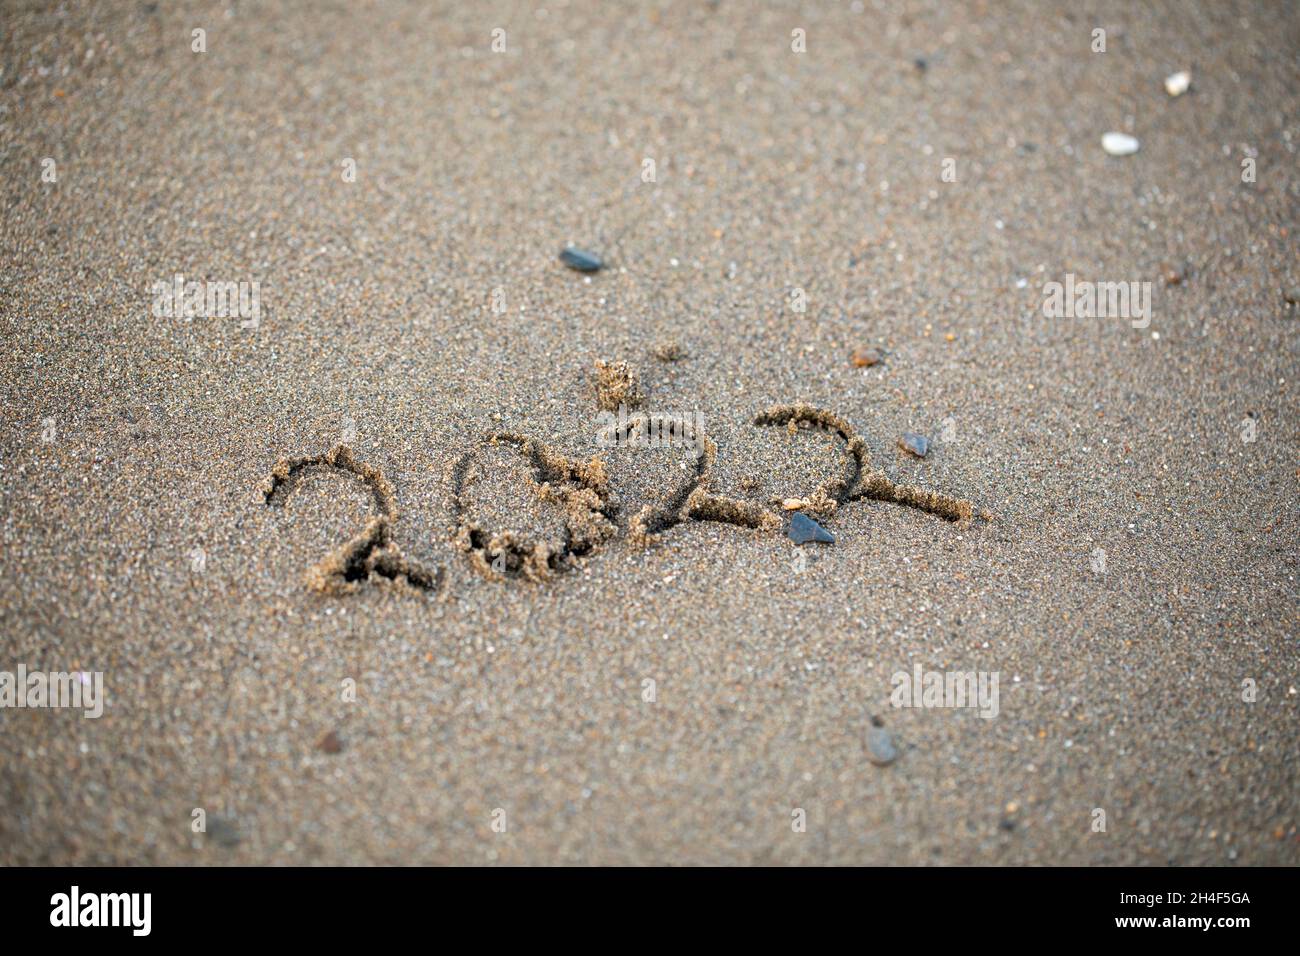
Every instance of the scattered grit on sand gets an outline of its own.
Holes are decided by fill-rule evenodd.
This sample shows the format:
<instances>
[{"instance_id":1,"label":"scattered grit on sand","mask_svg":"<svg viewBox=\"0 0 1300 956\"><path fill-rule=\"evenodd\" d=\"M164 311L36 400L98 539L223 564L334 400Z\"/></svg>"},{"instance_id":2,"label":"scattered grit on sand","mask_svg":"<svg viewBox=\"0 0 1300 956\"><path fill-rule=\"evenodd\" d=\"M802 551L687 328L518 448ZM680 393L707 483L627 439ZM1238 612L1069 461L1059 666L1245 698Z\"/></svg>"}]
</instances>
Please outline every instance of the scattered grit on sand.
<instances>
[{"instance_id":1,"label":"scattered grit on sand","mask_svg":"<svg viewBox=\"0 0 1300 956\"><path fill-rule=\"evenodd\" d=\"M0 33L0 153L5 201L0 274L0 667L104 672L105 713L0 708L0 863L462 863L1297 864L1298 594L1297 254L1300 14L1292 3L739 4L726 0L623 11L596 4L5 4ZM1044 316L1044 284L1077 280L1151 282L1151 322ZM999 711L891 706L894 674L915 669L999 674ZM260 319L155 316L151 288L175 279L259 283ZM683 421L666 447L602 446L598 413L631 396L623 436ZM783 531L796 510L826 526L836 543L796 546ZM605 267L584 275L556 258L568 244L598 253ZM1107 155L1106 132L1135 136L1137 153ZM904 430L932 440L924 458L898 449ZM1164 79L1185 69L1191 86L1172 97Z\"/></svg>"}]
</instances>

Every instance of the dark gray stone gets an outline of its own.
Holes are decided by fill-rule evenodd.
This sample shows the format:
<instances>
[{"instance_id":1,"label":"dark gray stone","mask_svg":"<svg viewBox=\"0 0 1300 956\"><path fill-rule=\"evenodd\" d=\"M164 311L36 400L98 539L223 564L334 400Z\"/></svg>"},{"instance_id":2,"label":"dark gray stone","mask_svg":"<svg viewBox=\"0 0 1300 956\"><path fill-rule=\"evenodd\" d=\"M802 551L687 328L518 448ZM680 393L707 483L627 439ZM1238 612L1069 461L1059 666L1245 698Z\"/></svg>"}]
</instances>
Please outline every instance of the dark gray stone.
<instances>
[{"instance_id":1,"label":"dark gray stone","mask_svg":"<svg viewBox=\"0 0 1300 956\"><path fill-rule=\"evenodd\" d=\"M561 261L567 266L580 272L596 272L604 266L603 261L593 253L572 247L567 247L560 254Z\"/></svg>"},{"instance_id":2,"label":"dark gray stone","mask_svg":"<svg viewBox=\"0 0 1300 956\"><path fill-rule=\"evenodd\" d=\"M788 536L797 544L803 544L812 541L823 543L835 543L834 537L820 525L802 513L796 511L792 516L788 530Z\"/></svg>"},{"instance_id":3,"label":"dark gray stone","mask_svg":"<svg viewBox=\"0 0 1300 956\"><path fill-rule=\"evenodd\" d=\"M206 820L206 831L208 838L224 848L232 848L242 842L242 836L233 822L221 816L213 815Z\"/></svg>"}]
</instances>

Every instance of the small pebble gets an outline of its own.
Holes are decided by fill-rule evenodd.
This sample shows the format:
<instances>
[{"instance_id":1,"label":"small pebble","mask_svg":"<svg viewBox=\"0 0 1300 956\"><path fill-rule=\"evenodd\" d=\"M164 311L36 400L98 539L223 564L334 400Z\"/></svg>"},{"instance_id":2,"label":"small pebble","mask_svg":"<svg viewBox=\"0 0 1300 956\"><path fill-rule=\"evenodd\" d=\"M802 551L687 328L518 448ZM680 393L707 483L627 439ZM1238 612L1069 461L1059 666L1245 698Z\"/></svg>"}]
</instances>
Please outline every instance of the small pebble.
<instances>
[{"instance_id":1,"label":"small pebble","mask_svg":"<svg viewBox=\"0 0 1300 956\"><path fill-rule=\"evenodd\" d=\"M242 842L242 836L233 822L215 815L208 818L206 824L206 836L222 847L231 848Z\"/></svg>"},{"instance_id":2,"label":"small pebble","mask_svg":"<svg viewBox=\"0 0 1300 956\"><path fill-rule=\"evenodd\" d=\"M1190 73L1186 71L1179 71L1167 77L1164 82L1165 88L1169 96L1176 97L1181 95L1186 92L1190 85Z\"/></svg>"},{"instance_id":3,"label":"small pebble","mask_svg":"<svg viewBox=\"0 0 1300 956\"><path fill-rule=\"evenodd\" d=\"M675 340L667 340L656 346L653 351L654 358L662 362L669 363L679 361L687 357L687 349Z\"/></svg>"},{"instance_id":4,"label":"small pebble","mask_svg":"<svg viewBox=\"0 0 1300 956\"><path fill-rule=\"evenodd\" d=\"M593 253L572 247L567 247L560 254L561 261L567 266L580 272L596 272L604 266L601 259Z\"/></svg>"},{"instance_id":5,"label":"small pebble","mask_svg":"<svg viewBox=\"0 0 1300 956\"><path fill-rule=\"evenodd\" d=\"M788 532L789 538L797 544L802 544L812 541L823 543L834 543L834 537L824 528L801 512L796 511L792 516Z\"/></svg>"},{"instance_id":6,"label":"small pebble","mask_svg":"<svg viewBox=\"0 0 1300 956\"><path fill-rule=\"evenodd\" d=\"M860 348L853 351L851 355L851 361L854 366L859 367L871 367L880 363L883 359L883 355L878 349L872 348Z\"/></svg>"},{"instance_id":7,"label":"small pebble","mask_svg":"<svg viewBox=\"0 0 1300 956\"><path fill-rule=\"evenodd\" d=\"M905 431L899 441L900 447L918 457L924 457L927 455L930 443L928 438L918 434Z\"/></svg>"},{"instance_id":8,"label":"small pebble","mask_svg":"<svg viewBox=\"0 0 1300 956\"><path fill-rule=\"evenodd\" d=\"M797 510L808 506L808 502L806 499L798 498L785 498L782 505L784 510Z\"/></svg>"},{"instance_id":9,"label":"small pebble","mask_svg":"<svg viewBox=\"0 0 1300 956\"><path fill-rule=\"evenodd\" d=\"M899 752L893 741L892 735L884 728L872 727L867 735L868 758L875 766L886 766L894 762L899 757Z\"/></svg>"},{"instance_id":10,"label":"small pebble","mask_svg":"<svg viewBox=\"0 0 1300 956\"><path fill-rule=\"evenodd\" d=\"M1137 152L1140 147L1139 141L1134 137L1124 133L1111 131L1104 134L1102 138L1102 146L1105 152L1113 156L1121 156L1130 155Z\"/></svg>"},{"instance_id":11,"label":"small pebble","mask_svg":"<svg viewBox=\"0 0 1300 956\"><path fill-rule=\"evenodd\" d=\"M317 749L324 753L334 755L342 752L344 748L344 744L338 734L334 731L330 731L323 736L317 743Z\"/></svg>"},{"instance_id":12,"label":"small pebble","mask_svg":"<svg viewBox=\"0 0 1300 956\"><path fill-rule=\"evenodd\" d=\"M1292 306L1300 304L1300 286L1286 290L1284 293L1284 298L1287 304Z\"/></svg>"}]
</instances>

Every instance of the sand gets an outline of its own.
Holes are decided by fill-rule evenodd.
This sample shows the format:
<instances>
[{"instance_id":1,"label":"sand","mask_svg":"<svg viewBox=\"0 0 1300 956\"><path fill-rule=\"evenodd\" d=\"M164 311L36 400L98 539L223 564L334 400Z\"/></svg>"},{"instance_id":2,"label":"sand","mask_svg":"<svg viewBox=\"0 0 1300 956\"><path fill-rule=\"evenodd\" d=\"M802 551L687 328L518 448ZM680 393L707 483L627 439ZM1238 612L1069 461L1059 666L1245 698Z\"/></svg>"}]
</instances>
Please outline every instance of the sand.
<instances>
[{"instance_id":1,"label":"sand","mask_svg":"<svg viewBox=\"0 0 1300 956\"><path fill-rule=\"evenodd\" d=\"M1297 413L1297 181L1300 15L1291 3L735 4L246 4L5 4L0 42L0 157L5 195L0 277L0 669L104 672L105 712L0 707L0 863L9 864L1297 864L1300 430ZM695 448L600 448L597 361L635 370L642 414L701 420L715 452L703 492ZM852 429L871 479L971 503L959 521L854 491L839 427L754 424L773 407L806 405ZM915 669L999 674L1000 709L893 707L894 675ZM1044 316L1046 282L1151 282L1150 320ZM154 286L183 281L259 283L258 318L156 315ZM796 547L784 534L786 498L800 498L837 541ZM566 244L601 255L605 268L584 276L557 260ZM278 461L315 462L267 501ZM1109 157L1100 140L1110 130L1138 137L1138 153ZM867 745L874 719L899 751L892 763ZM898 450L905 429L932 439L925 459ZM1191 88L1171 98L1164 77L1186 68ZM863 368L850 356L871 347L884 359Z\"/></svg>"}]
</instances>

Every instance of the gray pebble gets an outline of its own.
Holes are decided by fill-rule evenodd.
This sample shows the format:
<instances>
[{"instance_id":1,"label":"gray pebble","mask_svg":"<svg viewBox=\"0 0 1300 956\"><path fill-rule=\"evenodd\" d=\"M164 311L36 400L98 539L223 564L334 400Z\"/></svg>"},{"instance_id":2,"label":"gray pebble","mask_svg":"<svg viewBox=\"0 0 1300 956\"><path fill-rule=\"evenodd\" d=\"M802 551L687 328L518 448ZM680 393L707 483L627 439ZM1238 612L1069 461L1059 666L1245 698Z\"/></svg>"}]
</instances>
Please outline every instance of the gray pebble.
<instances>
[{"instance_id":1,"label":"gray pebble","mask_svg":"<svg viewBox=\"0 0 1300 956\"><path fill-rule=\"evenodd\" d=\"M835 539L830 533L816 522L800 512L795 512L792 516L787 534L797 545L813 541L823 543L834 543Z\"/></svg>"},{"instance_id":2,"label":"gray pebble","mask_svg":"<svg viewBox=\"0 0 1300 956\"><path fill-rule=\"evenodd\" d=\"M899 442L900 447L918 457L924 457L927 455L930 443L927 437L911 432L904 432Z\"/></svg>"},{"instance_id":3,"label":"gray pebble","mask_svg":"<svg viewBox=\"0 0 1300 956\"><path fill-rule=\"evenodd\" d=\"M894 762L899 757L899 752L893 741L892 735L885 728L873 727L869 730L867 737L868 757L871 762L877 766L886 766Z\"/></svg>"},{"instance_id":4,"label":"gray pebble","mask_svg":"<svg viewBox=\"0 0 1300 956\"><path fill-rule=\"evenodd\" d=\"M567 247L560 254L561 261L567 266L580 272L595 272L603 267L603 261L593 253L572 247Z\"/></svg>"},{"instance_id":5,"label":"gray pebble","mask_svg":"<svg viewBox=\"0 0 1300 956\"><path fill-rule=\"evenodd\" d=\"M219 816L213 816L208 819L206 832L208 837L222 847L231 848L238 845L242 840L241 835L233 822Z\"/></svg>"}]
</instances>

